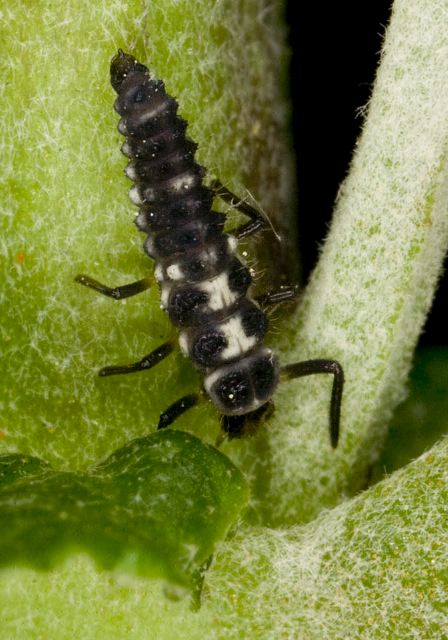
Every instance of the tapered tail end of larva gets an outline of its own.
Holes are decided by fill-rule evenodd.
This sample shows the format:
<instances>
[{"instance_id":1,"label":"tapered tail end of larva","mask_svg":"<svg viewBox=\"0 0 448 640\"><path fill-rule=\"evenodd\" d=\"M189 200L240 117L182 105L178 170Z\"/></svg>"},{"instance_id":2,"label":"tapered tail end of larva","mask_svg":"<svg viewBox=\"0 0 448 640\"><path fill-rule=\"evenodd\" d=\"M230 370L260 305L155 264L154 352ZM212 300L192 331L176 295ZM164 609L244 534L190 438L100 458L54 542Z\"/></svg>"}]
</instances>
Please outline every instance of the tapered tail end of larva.
<instances>
[{"instance_id":1,"label":"tapered tail end of larva","mask_svg":"<svg viewBox=\"0 0 448 640\"><path fill-rule=\"evenodd\" d=\"M117 93L119 93L122 84L124 80L130 73L139 72L148 73L148 69L129 54L124 53L120 48L117 53L112 59L110 68L111 82L112 86Z\"/></svg>"}]
</instances>

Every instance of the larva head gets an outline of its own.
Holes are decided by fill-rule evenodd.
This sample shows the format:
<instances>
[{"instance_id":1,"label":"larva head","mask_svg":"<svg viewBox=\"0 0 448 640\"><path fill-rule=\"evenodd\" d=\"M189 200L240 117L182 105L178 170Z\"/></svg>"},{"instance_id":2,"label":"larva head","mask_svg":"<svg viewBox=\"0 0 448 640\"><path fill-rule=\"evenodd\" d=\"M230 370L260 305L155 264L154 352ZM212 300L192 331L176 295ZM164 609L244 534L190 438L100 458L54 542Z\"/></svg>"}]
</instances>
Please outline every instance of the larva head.
<instances>
[{"instance_id":1,"label":"larva head","mask_svg":"<svg viewBox=\"0 0 448 640\"><path fill-rule=\"evenodd\" d=\"M136 72L139 73L144 73L148 74L148 69L144 65L140 63L132 56L123 52L120 48L112 60L110 69L111 81L112 86L117 93L119 93L123 81L131 74Z\"/></svg>"},{"instance_id":2,"label":"larva head","mask_svg":"<svg viewBox=\"0 0 448 640\"><path fill-rule=\"evenodd\" d=\"M249 355L226 366L220 367L204 378L204 387L210 398L221 413L228 416L235 416L247 414L255 411L268 402L271 398L277 386L279 379L279 366L276 357L270 349L260 347Z\"/></svg>"},{"instance_id":3,"label":"larva head","mask_svg":"<svg viewBox=\"0 0 448 640\"><path fill-rule=\"evenodd\" d=\"M222 415L221 424L222 433L230 440L237 438L242 438L254 436L259 428L262 420L268 418L274 412L274 405L272 401L269 401L257 409L244 415L232 415L234 416Z\"/></svg>"}]
</instances>

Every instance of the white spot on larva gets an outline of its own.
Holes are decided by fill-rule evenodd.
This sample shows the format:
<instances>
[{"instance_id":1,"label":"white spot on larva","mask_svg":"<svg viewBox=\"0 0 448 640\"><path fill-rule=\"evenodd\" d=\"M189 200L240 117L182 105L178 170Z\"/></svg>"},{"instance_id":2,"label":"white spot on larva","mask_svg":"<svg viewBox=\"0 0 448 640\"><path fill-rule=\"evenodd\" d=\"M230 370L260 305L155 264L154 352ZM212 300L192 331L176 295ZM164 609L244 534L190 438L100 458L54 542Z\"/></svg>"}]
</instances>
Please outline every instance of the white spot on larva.
<instances>
[{"instance_id":1,"label":"white spot on larva","mask_svg":"<svg viewBox=\"0 0 448 640\"><path fill-rule=\"evenodd\" d=\"M246 258L247 256L248 258L248 253L247 251L243 251L242 254L242 256Z\"/></svg>"},{"instance_id":2,"label":"white spot on larva","mask_svg":"<svg viewBox=\"0 0 448 640\"><path fill-rule=\"evenodd\" d=\"M224 361L234 358L246 353L256 345L258 339L254 336L247 336L242 325L241 317L237 316L220 325L219 324L219 329L224 335L227 341L228 345L221 353L221 359Z\"/></svg>"},{"instance_id":3,"label":"white spot on larva","mask_svg":"<svg viewBox=\"0 0 448 640\"><path fill-rule=\"evenodd\" d=\"M139 115L139 119L138 121L139 125L144 124L157 117L161 113L163 112L166 107L166 103L162 100L161 102L153 104L151 110L147 109L143 110Z\"/></svg>"},{"instance_id":4,"label":"white spot on larva","mask_svg":"<svg viewBox=\"0 0 448 640\"><path fill-rule=\"evenodd\" d=\"M118 124L117 127L118 130L120 134L125 135L126 135L127 131L127 128L125 123L123 119L121 119Z\"/></svg>"},{"instance_id":5,"label":"white spot on larva","mask_svg":"<svg viewBox=\"0 0 448 640\"><path fill-rule=\"evenodd\" d=\"M149 202L151 202L155 200L156 189L150 187L146 187L144 191L142 203L145 200Z\"/></svg>"},{"instance_id":6,"label":"white spot on larva","mask_svg":"<svg viewBox=\"0 0 448 640\"><path fill-rule=\"evenodd\" d=\"M216 264L217 260L217 254L215 249L209 249L207 248L198 255L198 260L202 261L205 265L209 265L210 267ZM199 230L202 232L202 229Z\"/></svg>"},{"instance_id":7,"label":"white spot on larva","mask_svg":"<svg viewBox=\"0 0 448 640\"><path fill-rule=\"evenodd\" d=\"M228 247L230 251L232 253L236 251L238 243L237 239L233 236L229 236L228 239Z\"/></svg>"},{"instance_id":8,"label":"white spot on larva","mask_svg":"<svg viewBox=\"0 0 448 640\"><path fill-rule=\"evenodd\" d=\"M152 236L148 236L148 237L144 244L146 252L149 254L147 255L153 256L155 247L154 246L154 239Z\"/></svg>"},{"instance_id":9,"label":"white spot on larva","mask_svg":"<svg viewBox=\"0 0 448 640\"><path fill-rule=\"evenodd\" d=\"M176 263L171 265L166 269L167 276L172 280L181 280L184 276L183 270L179 264Z\"/></svg>"},{"instance_id":10,"label":"white spot on larva","mask_svg":"<svg viewBox=\"0 0 448 640\"><path fill-rule=\"evenodd\" d=\"M132 155L131 147L130 146L128 142L124 142L121 148L122 153L128 157L131 157Z\"/></svg>"},{"instance_id":11,"label":"white spot on larva","mask_svg":"<svg viewBox=\"0 0 448 640\"><path fill-rule=\"evenodd\" d=\"M129 179L134 180L135 180L137 176L135 168L132 164L128 164L126 168L125 169L125 174Z\"/></svg>"},{"instance_id":12,"label":"white spot on larva","mask_svg":"<svg viewBox=\"0 0 448 640\"><path fill-rule=\"evenodd\" d=\"M134 221L138 228L143 231L146 230L147 226L147 221L146 214L142 212L136 214Z\"/></svg>"},{"instance_id":13,"label":"white spot on larva","mask_svg":"<svg viewBox=\"0 0 448 640\"><path fill-rule=\"evenodd\" d=\"M228 398L231 399L235 398L234 397L234 394L230 393L229 395L228 393Z\"/></svg>"},{"instance_id":14,"label":"white spot on larva","mask_svg":"<svg viewBox=\"0 0 448 640\"><path fill-rule=\"evenodd\" d=\"M154 274L157 281L159 282L163 281L164 277L163 273L163 269L161 265L159 264L157 264L154 270Z\"/></svg>"},{"instance_id":15,"label":"white spot on larva","mask_svg":"<svg viewBox=\"0 0 448 640\"><path fill-rule=\"evenodd\" d=\"M188 340L187 333L185 332L180 332L178 340L181 351L183 355L188 356L189 354Z\"/></svg>"},{"instance_id":16,"label":"white spot on larva","mask_svg":"<svg viewBox=\"0 0 448 640\"><path fill-rule=\"evenodd\" d=\"M173 189L179 191L182 189L188 189L194 186L195 176L191 173L187 172L182 174L175 180L171 182Z\"/></svg>"},{"instance_id":17,"label":"white spot on larva","mask_svg":"<svg viewBox=\"0 0 448 640\"><path fill-rule=\"evenodd\" d=\"M129 191L129 196L131 200L134 204L139 205L143 203L143 201L140 195L136 186L133 186Z\"/></svg>"},{"instance_id":18,"label":"white spot on larva","mask_svg":"<svg viewBox=\"0 0 448 640\"><path fill-rule=\"evenodd\" d=\"M228 276L226 272L223 272L209 281L200 283L199 288L208 294L209 298L207 305L210 310L214 311L222 309L231 305L237 298L237 294L229 289Z\"/></svg>"},{"instance_id":19,"label":"white spot on larva","mask_svg":"<svg viewBox=\"0 0 448 640\"><path fill-rule=\"evenodd\" d=\"M163 308L167 308L168 304L169 297L171 290L171 285L164 283L161 288L161 304Z\"/></svg>"}]
</instances>

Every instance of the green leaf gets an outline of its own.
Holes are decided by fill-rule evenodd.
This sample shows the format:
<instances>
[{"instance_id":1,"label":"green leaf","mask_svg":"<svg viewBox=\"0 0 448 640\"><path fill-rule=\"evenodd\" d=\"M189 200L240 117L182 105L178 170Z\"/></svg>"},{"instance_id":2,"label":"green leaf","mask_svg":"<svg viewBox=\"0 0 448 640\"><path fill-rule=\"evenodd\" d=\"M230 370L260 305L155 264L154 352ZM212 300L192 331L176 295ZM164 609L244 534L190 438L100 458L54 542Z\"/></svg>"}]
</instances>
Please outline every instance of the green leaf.
<instances>
[{"instance_id":1,"label":"green leaf","mask_svg":"<svg viewBox=\"0 0 448 640\"><path fill-rule=\"evenodd\" d=\"M197 391L200 379L191 362L177 351L148 373L99 379L96 372L103 366L136 361L166 341L174 331L165 312L161 310L158 286L123 302L104 298L74 283L75 275L85 273L114 286L152 275L154 266L142 249L144 238L133 225L136 209L127 196L130 183L123 173L127 160L119 151L124 139L116 129L119 118L112 107L116 97L109 80L109 64L118 47L137 55L179 101L179 114L189 122L188 133L199 145L197 160L244 198L249 188L267 211L277 211L281 230L291 216L291 163L283 135L287 113L279 98L278 78L282 60L269 54L271 45L277 50L281 27L257 21L261 6L253 0L240 12L224 3L206 3L202 0L151 2L146 13L140 1L47 3L16 0L1 14L0 103L3 125L0 131L0 149L3 170L0 175L0 355L0 450L39 456L60 470L84 469L111 451L156 427L160 413L181 396ZM206 401L182 417L176 424L214 442L219 429L217 413ZM236 49L236 40L246 60L244 65ZM146 38L146 19L151 26L151 36ZM253 262L254 250L251 242L248 259Z\"/></svg>"},{"instance_id":2,"label":"green leaf","mask_svg":"<svg viewBox=\"0 0 448 640\"><path fill-rule=\"evenodd\" d=\"M103 572L97 572L86 557L76 557L50 574L14 569L8 570L0 584L1 618L7 639L54 638L68 640L78 636L92 640L98 638L139 640L148 637L164 640L241 639L261 640L283 638L314 640L389 640L413 638L431 640L446 639L448 577L446 559L448 555L448 443L446 439L419 459L353 499L323 513L312 523L279 529L264 527L241 527L220 546L206 580L201 609L196 614L188 611L188 601L172 602L161 597L160 586L151 581L118 582Z\"/></svg>"},{"instance_id":3,"label":"green leaf","mask_svg":"<svg viewBox=\"0 0 448 640\"><path fill-rule=\"evenodd\" d=\"M44 462L35 458L13 454L0 457L0 519L2 526L0 541L0 565L27 564L39 569L49 569L73 551L88 550L101 568L118 568L132 574L163 578L182 586L191 586L195 574L212 553L217 540L222 540L248 499L248 488L241 474L227 458L216 449L185 432L166 430L133 441L115 452L106 460L83 473L57 472Z\"/></svg>"},{"instance_id":4,"label":"green leaf","mask_svg":"<svg viewBox=\"0 0 448 640\"><path fill-rule=\"evenodd\" d=\"M327 432L328 380L304 380L282 386L276 397L277 417L255 440L227 443L231 456L238 452L257 481L251 485L267 521L294 527L246 529L226 544L209 580L209 596L198 615L161 600L151 580L124 585L77 556L48 574L15 567L4 569L0 589L2 632L9 638L136 638L189 638L231 637L290 637L325 638L406 637L439 638L438 620L446 623L446 587L440 579L446 563L446 445L362 496L330 511L329 507L360 489L377 454L395 405L401 401L413 351L440 272L447 239L447 139L446 28L443 5L425 0L396 0L367 123L348 178L341 189L334 224L298 316L274 340L283 343L282 363L312 357L339 357L347 372L340 447L331 452ZM2 269L1 448L43 458L64 471L82 470L107 452L146 432L168 403L198 387L191 365L181 357L162 363L149 375L99 381L93 373L100 366L136 359L162 343L170 329L155 288L123 305L77 290L72 277L82 271L114 285L147 275L149 266L132 225L123 169L107 77L109 60L119 46L144 58L178 100L192 136L200 143L198 159L239 194L248 186L266 210L286 220L291 209L291 162L280 136L287 111L277 92L284 40L279 20L282 5L250 0L236 10L232 3L176 0L148 4L144 13L140 2L46 3L15 1L5 5L2 16L2 159ZM181 429L192 423L211 438L217 428L216 414L205 404L179 421ZM326 506L326 514L304 528L296 523L311 519Z\"/></svg>"}]
</instances>

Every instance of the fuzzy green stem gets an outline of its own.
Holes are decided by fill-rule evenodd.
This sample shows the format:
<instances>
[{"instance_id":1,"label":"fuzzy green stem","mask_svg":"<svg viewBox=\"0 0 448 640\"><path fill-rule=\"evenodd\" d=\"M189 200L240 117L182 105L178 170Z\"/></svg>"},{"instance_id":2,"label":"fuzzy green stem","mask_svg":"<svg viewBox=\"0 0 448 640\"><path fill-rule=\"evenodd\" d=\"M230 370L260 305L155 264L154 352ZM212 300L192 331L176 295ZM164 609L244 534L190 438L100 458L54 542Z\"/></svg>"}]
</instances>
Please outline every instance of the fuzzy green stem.
<instances>
[{"instance_id":1,"label":"fuzzy green stem","mask_svg":"<svg viewBox=\"0 0 448 640\"><path fill-rule=\"evenodd\" d=\"M261 473L271 472L270 487L260 500L268 521L280 523L308 520L322 508L336 503L345 495L355 493L366 484L370 466L378 456L393 409L404 397L412 355L430 306L448 246L448 61L447 3L430 0L397 0L384 44L384 49L363 131L353 159L350 174L340 190L332 226L293 328L284 335L282 360L287 363L315 357L333 358L342 362L346 375L340 445L335 453L329 446L327 420L331 381L304 379L284 385L276 397L277 411L275 424L268 426Z\"/></svg>"},{"instance_id":2,"label":"fuzzy green stem","mask_svg":"<svg viewBox=\"0 0 448 640\"><path fill-rule=\"evenodd\" d=\"M448 490L448 441L445 440L420 459L360 496L324 514L307 525L278 530L257 529L241 530L237 537L225 544L210 579L211 607L218 615L230 638L297 638L322 640L338 638L367 638L372 639L416 637L429 638L443 637L446 630L446 604L448 536L446 529Z\"/></svg>"}]
</instances>

